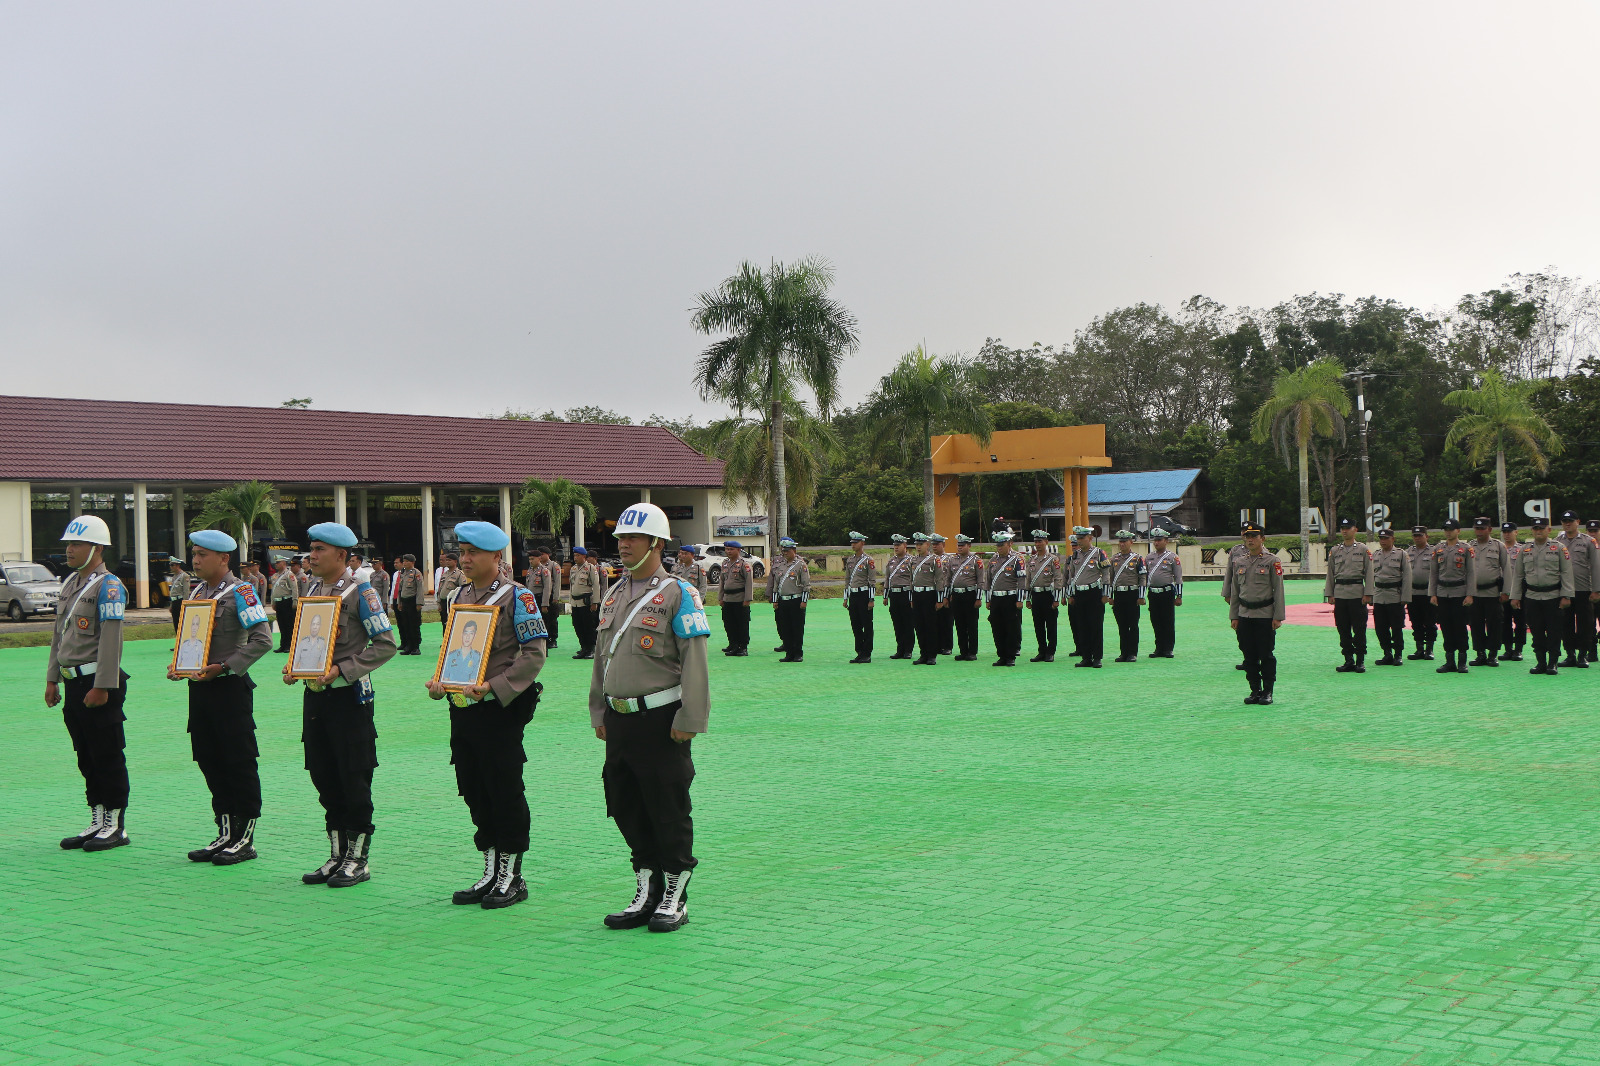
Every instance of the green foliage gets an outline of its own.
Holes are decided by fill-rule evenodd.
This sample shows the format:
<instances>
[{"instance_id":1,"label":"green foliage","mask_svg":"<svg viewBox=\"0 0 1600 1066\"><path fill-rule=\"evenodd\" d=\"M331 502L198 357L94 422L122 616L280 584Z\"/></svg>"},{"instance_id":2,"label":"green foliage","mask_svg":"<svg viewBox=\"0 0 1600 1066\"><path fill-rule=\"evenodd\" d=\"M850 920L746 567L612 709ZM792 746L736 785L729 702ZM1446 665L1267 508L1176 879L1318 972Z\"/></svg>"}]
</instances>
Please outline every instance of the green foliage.
<instances>
[{"instance_id":1,"label":"green foliage","mask_svg":"<svg viewBox=\"0 0 1600 1066\"><path fill-rule=\"evenodd\" d=\"M1445 403L1464 412L1452 425L1446 439L1446 447L1461 447L1472 466L1480 466L1493 454L1496 464L1496 501L1501 522L1508 518L1509 473L1507 467L1507 453L1514 450L1540 473L1548 471L1547 454L1561 454L1562 441L1532 405L1532 399L1546 383L1533 381L1507 381L1499 371L1488 368L1479 374L1479 387L1474 390L1457 390L1444 396Z\"/></svg>"},{"instance_id":2,"label":"green foliage","mask_svg":"<svg viewBox=\"0 0 1600 1066\"><path fill-rule=\"evenodd\" d=\"M312 402L312 398L307 397L305 398L291 398L281 402L280 407L287 408L303 409L309 408Z\"/></svg>"},{"instance_id":3,"label":"green foliage","mask_svg":"<svg viewBox=\"0 0 1600 1066\"><path fill-rule=\"evenodd\" d=\"M587 488L564 478L559 478L547 483L531 476L524 482L520 498L512 511L511 520L513 527L526 536L537 527L558 536L565 522L573 516L573 507L583 506L587 522L601 517Z\"/></svg>"},{"instance_id":4,"label":"green foliage","mask_svg":"<svg viewBox=\"0 0 1600 1066\"><path fill-rule=\"evenodd\" d=\"M259 524L272 534L281 534L283 526L275 502L275 489L272 484L253 480L215 490L204 497L199 511L189 523L190 531L216 528L229 533L239 539L241 553L248 555L253 529Z\"/></svg>"},{"instance_id":5,"label":"green foliage","mask_svg":"<svg viewBox=\"0 0 1600 1066\"><path fill-rule=\"evenodd\" d=\"M813 507L797 520L795 537L805 544L844 544L849 531L856 530L866 534L870 543L883 544L895 531L908 535L921 524L923 491L920 478L914 479L899 470L851 472L830 480Z\"/></svg>"},{"instance_id":6,"label":"green foliage","mask_svg":"<svg viewBox=\"0 0 1600 1066\"><path fill-rule=\"evenodd\" d=\"M742 500L770 499L774 463L773 431L764 411L759 418L736 416L715 422L705 429L706 452L724 461L723 501L732 505ZM841 443L830 425L812 416L800 403L792 400L785 404L784 435L787 446L784 451L790 505L803 511L815 502L820 482L829 463L841 455Z\"/></svg>"}]
</instances>

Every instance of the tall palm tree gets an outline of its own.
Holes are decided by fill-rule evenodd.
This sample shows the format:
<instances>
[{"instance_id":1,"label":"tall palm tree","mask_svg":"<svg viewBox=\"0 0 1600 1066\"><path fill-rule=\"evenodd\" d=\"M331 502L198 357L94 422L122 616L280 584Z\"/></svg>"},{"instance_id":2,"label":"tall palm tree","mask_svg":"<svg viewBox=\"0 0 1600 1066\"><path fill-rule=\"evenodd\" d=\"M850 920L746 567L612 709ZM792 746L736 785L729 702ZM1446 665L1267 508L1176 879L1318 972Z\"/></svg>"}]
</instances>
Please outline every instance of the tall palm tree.
<instances>
[{"instance_id":1,"label":"tall palm tree","mask_svg":"<svg viewBox=\"0 0 1600 1066\"><path fill-rule=\"evenodd\" d=\"M1344 417L1350 413L1351 403L1341 379L1344 367L1336 359L1321 359L1292 371L1279 371L1271 395L1256 411L1252 420L1253 437L1258 442L1273 441L1289 465L1292 451L1297 454L1300 505L1301 573L1309 573L1310 510L1308 449L1313 436L1344 438ZM1324 516L1324 522L1331 522L1334 516Z\"/></svg>"},{"instance_id":2,"label":"tall palm tree","mask_svg":"<svg viewBox=\"0 0 1600 1066\"><path fill-rule=\"evenodd\" d=\"M513 527L525 535L531 532L536 520L543 519L551 533L559 536L562 523L574 514L574 507L583 507L586 518L596 517L598 513L588 489L565 478L559 478L547 483L531 476L524 482L520 498L512 511L511 520Z\"/></svg>"},{"instance_id":3,"label":"tall palm tree","mask_svg":"<svg viewBox=\"0 0 1600 1066\"><path fill-rule=\"evenodd\" d=\"M705 349L696 367L696 381L703 399L722 398L739 412L755 408L764 412L773 454L773 495L769 502L776 537L787 536L789 505L786 418L786 402L798 398L800 387L809 387L825 420L837 398L838 371L844 356L859 344L855 318L827 293L833 279L832 267L820 258L806 258L790 265L774 262L764 271L748 262L715 290L699 294L692 318L694 329L707 335L728 334Z\"/></svg>"},{"instance_id":4,"label":"tall palm tree","mask_svg":"<svg viewBox=\"0 0 1600 1066\"><path fill-rule=\"evenodd\" d=\"M724 461L723 501L731 504L740 499L774 499L776 474L771 424L763 411L763 418L751 418L739 415L712 423L708 428L707 451ZM784 469L788 498L801 511L812 506L828 463L842 454L842 443L831 425L812 416L801 403L791 399L783 405Z\"/></svg>"},{"instance_id":5,"label":"tall palm tree","mask_svg":"<svg viewBox=\"0 0 1600 1066\"><path fill-rule=\"evenodd\" d=\"M924 494L924 528L932 532L935 519L935 488L930 455L931 435L935 432L971 433L986 447L994 430L980 391L981 370L973 364L951 357L935 359L921 345L903 355L892 371L883 377L865 406L871 428L870 442L874 456L882 457L893 450L908 459L921 459Z\"/></svg>"},{"instance_id":6,"label":"tall palm tree","mask_svg":"<svg viewBox=\"0 0 1600 1066\"><path fill-rule=\"evenodd\" d=\"M1548 455L1560 455L1563 446L1559 436L1531 406L1530 397L1541 386L1536 381L1508 381L1498 370L1487 369L1479 372L1479 388L1453 391L1444 397L1444 402L1465 411L1453 423L1446 437L1446 447L1463 446L1469 460L1475 466L1481 465L1492 451L1496 461L1496 488L1500 522L1507 522L1506 450L1508 446L1523 450L1541 474L1548 469Z\"/></svg>"},{"instance_id":7,"label":"tall palm tree","mask_svg":"<svg viewBox=\"0 0 1600 1066\"><path fill-rule=\"evenodd\" d=\"M190 531L214 528L226 529L237 535L240 546L241 562L250 557L253 527L259 523L270 533L282 534L282 524L272 484L253 480L217 489L203 498L200 511L190 522Z\"/></svg>"}]
</instances>

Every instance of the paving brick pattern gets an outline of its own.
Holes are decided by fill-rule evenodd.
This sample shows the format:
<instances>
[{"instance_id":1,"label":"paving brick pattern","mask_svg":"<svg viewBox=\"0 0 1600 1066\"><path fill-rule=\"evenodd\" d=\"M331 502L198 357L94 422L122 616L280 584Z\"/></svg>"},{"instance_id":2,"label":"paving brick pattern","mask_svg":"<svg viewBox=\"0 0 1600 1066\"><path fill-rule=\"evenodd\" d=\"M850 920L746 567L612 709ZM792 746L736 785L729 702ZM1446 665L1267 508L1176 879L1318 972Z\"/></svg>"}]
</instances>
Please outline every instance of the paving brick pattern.
<instances>
[{"instance_id":1,"label":"paving brick pattern","mask_svg":"<svg viewBox=\"0 0 1600 1066\"><path fill-rule=\"evenodd\" d=\"M1441 678L1423 664L1337 676L1334 634L1318 627L1285 628L1278 704L1249 709L1216 587L1196 584L1180 614L1179 659L1076 671L1066 659L1049 666L887 662L851 667L844 613L836 602L813 603L804 665L773 664L770 616L758 607L756 654L742 661L714 656L714 734L697 742L699 855L688 928L670 936L603 930L598 919L631 895L625 852L602 811L598 745L586 726L587 672L564 644L546 673L547 697L527 735L536 853L528 858L532 902L496 913L447 902L481 868L447 762L445 713L419 690L429 659L397 659L379 673L380 760L372 882L344 892L300 885L298 875L323 859L320 813L300 762L298 697L264 670L257 705L266 800L258 861L226 869L188 864L183 851L211 838L204 784L188 756L181 688L162 679L165 641L129 643L133 847L95 856L59 851L56 839L82 825L81 792L60 716L39 703L45 649L0 650L0 886L0 1063L356 1064L469 1062L755 1064L1311 1064L1600 1063L1600 946L1594 937L1600 670L1536 679L1515 666Z\"/></svg>"}]
</instances>

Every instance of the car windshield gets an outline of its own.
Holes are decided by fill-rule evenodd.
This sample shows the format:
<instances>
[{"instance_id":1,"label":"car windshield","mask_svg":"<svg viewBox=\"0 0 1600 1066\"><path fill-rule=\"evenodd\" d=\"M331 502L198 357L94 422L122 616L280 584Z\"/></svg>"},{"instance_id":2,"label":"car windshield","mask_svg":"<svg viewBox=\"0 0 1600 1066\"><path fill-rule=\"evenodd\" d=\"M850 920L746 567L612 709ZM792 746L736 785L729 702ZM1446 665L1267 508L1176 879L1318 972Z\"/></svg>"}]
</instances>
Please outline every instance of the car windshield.
<instances>
[{"instance_id":1,"label":"car windshield","mask_svg":"<svg viewBox=\"0 0 1600 1066\"><path fill-rule=\"evenodd\" d=\"M7 581L15 584L54 581L54 577L44 566L29 563L6 565L3 569Z\"/></svg>"}]
</instances>

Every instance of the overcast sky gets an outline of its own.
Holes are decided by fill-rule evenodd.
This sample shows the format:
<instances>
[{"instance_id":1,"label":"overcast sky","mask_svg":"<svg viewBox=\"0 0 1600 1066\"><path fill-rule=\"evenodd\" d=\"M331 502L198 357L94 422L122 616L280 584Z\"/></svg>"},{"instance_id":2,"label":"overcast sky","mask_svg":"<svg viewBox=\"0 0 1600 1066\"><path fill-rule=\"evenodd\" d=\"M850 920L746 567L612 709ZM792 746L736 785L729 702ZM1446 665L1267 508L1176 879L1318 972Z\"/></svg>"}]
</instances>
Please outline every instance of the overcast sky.
<instances>
[{"instance_id":1,"label":"overcast sky","mask_svg":"<svg viewBox=\"0 0 1600 1066\"><path fill-rule=\"evenodd\" d=\"M1143 299L1172 306L1194 293L1256 307L1309 291L1386 295L1431 308L1545 265L1600 278L1599 81L1594 74L1600 7L1590 3L1311 3L767 4L42 3L0 0L0 393L271 404L310 395L316 406L464 415L597 404L632 414L713 414L691 387L692 360L707 341L690 330L688 308L742 262L823 255L837 267L836 295L859 317L863 345L844 374L844 399L854 403L908 347L973 353L989 335L1014 344L1063 342L1100 312Z\"/></svg>"}]
</instances>

